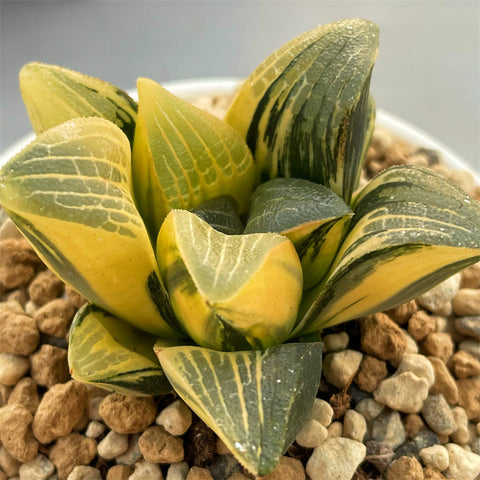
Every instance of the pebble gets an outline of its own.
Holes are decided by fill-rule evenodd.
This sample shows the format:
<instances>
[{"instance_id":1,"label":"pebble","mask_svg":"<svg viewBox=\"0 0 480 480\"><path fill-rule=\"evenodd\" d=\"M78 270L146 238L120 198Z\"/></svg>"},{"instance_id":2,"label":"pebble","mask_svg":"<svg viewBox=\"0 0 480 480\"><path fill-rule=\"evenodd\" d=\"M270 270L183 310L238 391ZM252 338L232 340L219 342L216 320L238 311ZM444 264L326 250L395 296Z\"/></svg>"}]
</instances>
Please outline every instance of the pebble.
<instances>
[{"instance_id":1,"label":"pebble","mask_svg":"<svg viewBox=\"0 0 480 480\"><path fill-rule=\"evenodd\" d=\"M100 422L95 420L91 420L88 424L85 431L85 436L89 438L93 438L96 439L101 436L105 432L106 428L104 424Z\"/></svg>"},{"instance_id":2,"label":"pebble","mask_svg":"<svg viewBox=\"0 0 480 480\"><path fill-rule=\"evenodd\" d=\"M27 356L36 350L40 339L40 335L35 321L30 317L24 314L6 312L0 315L0 352Z\"/></svg>"},{"instance_id":3,"label":"pebble","mask_svg":"<svg viewBox=\"0 0 480 480\"><path fill-rule=\"evenodd\" d=\"M328 427L332 421L333 416L334 412L330 404L324 400L319 398L315 398L310 415L310 419L311 418L316 420L324 426Z\"/></svg>"},{"instance_id":4,"label":"pebble","mask_svg":"<svg viewBox=\"0 0 480 480\"><path fill-rule=\"evenodd\" d=\"M176 436L183 435L190 427L192 423L192 413L190 409L182 400L178 399L162 410L155 420L156 424L163 427L169 433Z\"/></svg>"},{"instance_id":5,"label":"pebble","mask_svg":"<svg viewBox=\"0 0 480 480\"><path fill-rule=\"evenodd\" d=\"M40 263L39 259L26 239L22 238L19 239L9 238L0 241L0 284L7 291L17 288L26 287L35 275L35 267Z\"/></svg>"},{"instance_id":6,"label":"pebble","mask_svg":"<svg viewBox=\"0 0 480 480\"><path fill-rule=\"evenodd\" d=\"M230 452L226 454L221 454L216 456L214 463L210 464L209 469L213 477L221 479L228 478L235 473L243 471L243 468L239 462Z\"/></svg>"},{"instance_id":7,"label":"pebble","mask_svg":"<svg viewBox=\"0 0 480 480\"><path fill-rule=\"evenodd\" d=\"M357 403L355 410L363 415L364 418L368 421L370 421L381 413L386 406L380 403L379 403L372 398L366 398Z\"/></svg>"},{"instance_id":8,"label":"pebble","mask_svg":"<svg viewBox=\"0 0 480 480\"><path fill-rule=\"evenodd\" d=\"M442 309L446 303L449 303L460 289L461 275L457 273L434 287L416 299L417 303L426 309L434 313L443 314Z\"/></svg>"},{"instance_id":9,"label":"pebble","mask_svg":"<svg viewBox=\"0 0 480 480\"><path fill-rule=\"evenodd\" d=\"M362 350L367 354L378 358L382 360L397 360L404 354L407 347L407 341L403 332L398 325L391 320L387 315L380 313L362 319L360 324L361 328L361 340Z\"/></svg>"},{"instance_id":10,"label":"pebble","mask_svg":"<svg viewBox=\"0 0 480 480\"><path fill-rule=\"evenodd\" d=\"M422 355L418 354L405 354L401 359L399 363L396 371L395 376L400 374L404 372L411 372L418 377L427 379L429 389L434 383L435 379L435 375L434 370L432 365L426 357Z\"/></svg>"},{"instance_id":11,"label":"pebble","mask_svg":"<svg viewBox=\"0 0 480 480\"><path fill-rule=\"evenodd\" d=\"M462 342L458 345L458 350L467 352L469 354L479 361L480 361L480 344L477 340L471 339L469 339Z\"/></svg>"},{"instance_id":12,"label":"pebble","mask_svg":"<svg viewBox=\"0 0 480 480\"><path fill-rule=\"evenodd\" d=\"M391 448L394 450L404 443L406 438L405 431L399 412L392 410L386 409L371 421L370 430L371 428L370 437L371 439Z\"/></svg>"},{"instance_id":13,"label":"pebble","mask_svg":"<svg viewBox=\"0 0 480 480\"><path fill-rule=\"evenodd\" d=\"M0 445L0 468L5 472L8 477L12 477L18 474L19 469L22 464L20 461L11 456L7 449L2 445Z\"/></svg>"},{"instance_id":14,"label":"pebble","mask_svg":"<svg viewBox=\"0 0 480 480\"><path fill-rule=\"evenodd\" d=\"M436 330L436 325L435 318L433 317L423 310L419 310L413 314L409 321L407 330L410 335L417 341L421 341L428 335Z\"/></svg>"},{"instance_id":15,"label":"pebble","mask_svg":"<svg viewBox=\"0 0 480 480\"><path fill-rule=\"evenodd\" d=\"M331 423L327 429L328 431L328 438L333 438L342 437L343 435L343 423L339 421L336 421Z\"/></svg>"},{"instance_id":16,"label":"pebble","mask_svg":"<svg viewBox=\"0 0 480 480\"><path fill-rule=\"evenodd\" d=\"M75 313L75 308L70 300L63 298L56 298L39 308L35 313L33 317L40 331L54 337L63 337L67 334L70 323Z\"/></svg>"},{"instance_id":17,"label":"pebble","mask_svg":"<svg viewBox=\"0 0 480 480\"><path fill-rule=\"evenodd\" d=\"M422 430L427 427L420 416L416 414L409 414L404 417L403 422L407 438L412 438L416 436Z\"/></svg>"},{"instance_id":18,"label":"pebble","mask_svg":"<svg viewBox=\"0 0 480 480\"><path fill-rule=\"evenodd\" d=\"M454 346L452 338L450 334L445 332L435 332L428 335L425 339L422 345L422 348L426 355L432 356L440 358L443 362L447 363L450 358L453 354L454 350Z\"/></svg>"},{"instance_id":19,"label":"pebble","mask_svg":"<svg viewBox=\"0 0 480 480\"><path fill-rule=\"evenodd\" d=\"M18 382L12 390L9 396L8 400L8 404L12 404L16 403L25 406L30 413L34 414L38 407L39 403L39 397L36 384L31 377L24 377Z\"/></svg>"},{"instance_id":20,"label":"pebble","mask_svg":"<svg viewBox=\"0 0 480 480\"><path fill-rule=\"evenodd\" d=\"M263 480L305 480L305 470L300 460L292 457L282 456L280 461L276 468L269 474L261 478Z\"/></svg>"},{"instance_id":21,"label":"pebble","mask_svg":"<svg viewBox=\"0 0 480 480\"><path fill-rule=\"evenodd\" d=\"M185 480L187 476L189 469L187 462L182 462L176 463L169 465L165 480Z\"/></svg>"},{"instance_id":22,"label":"pebble","mask_svg":"<svg viewBox=\"0 0 480 480\"><path fill-rule=\"evenodd\" d=\"M186 478L186 480L213 480L213 478L210 473L208 469L199 467L193 466L190 470Z\"/></svg>"},{"instance_id":23,"label":"pebble","mask_svg":"<svg viewBox=\"0 0 480 480\"><path fill-rule=\"evenodd\" d=\"M58 384L54 385L46 392L41 401L35 414L33 421L33 432L36 438L42 443L47 444L60 437L69 434L82 417L86 406L87 396L87 388L82 384L74 381L70 381L64 384Z\"/></svg>"},{"instance_id":24,"label":"pebble","mask_svg":"<svg viewBox=\"0 0 480 480\"><path fill-rule=\"evenodd\" d=\"M69 380L70 376L67 357L68 353L66 349L47 344L43 344L39 350L30 356L31 364L31 376L37 384L49 388L56 384L63 383Z\"/></svg>"},{"instance_id":25,"label":"pebble","mask_svg":"<svg viewBox=\"0 0 480 480\"><path fill-rule=\"evenodd\" d=\"M466 336L476 338L474 339L480 340L480 315L475 316L467 316L456 318L454 324L455 327L458 332Z\"/></svg>"},{"instance_id":26,"label":"pebble","mask_svg":"<svg viewBox=\"0 0 480 480\"><path fill-rule=\"evenodd\" d=\"M144 460L140 460L135 464L135 468L133 473L129 476L128 480L163 480L163 476L160 467L156 464L148 462Z\"/></svg>"},{"instance_id":27,"label":"pebble","mask_svg":"<svg viewBox=\"0 0 480 480\"><path fill-rule=\"evenodd\" d=\"M419 452L423 449L439 443L439 438L436 434L429 430L425 430L420 432L411 440L403 444L396 450L394 455L394 459L400 458L402 456L415 457L419 460Z\"/></svg>"},{"instance_id":28,"label":"pebble","mask_svg":"<svg viewBox=\"0 0 480 480\"><path fill-rule=\"evenodd\" d=\"M349 335L345 332L341 332L337 333L325 335L322 339L323 344L323 353L325 354L331 352L335 352L339 351L346 350L349 342Z\"/></svg>"},{"instance_id":29,"label":"pebble","mask_svg":"<svg viewBox=\"0 0 480 480\"><path fill-rule=\"evenodd\" d=\"M296 442L301 446L308 448L313 448L317 447L327 439L328 435L328 431L326 427L316 420L311 418L305 424L297 435L296 438Z\"/></svg>"},{"instance_id":30,"label":"pebble","mask_svg":"<svg viewBox=\"0 0 480 480\"><path fill-rule=\"evenodd\" d=\"M0 353L0 383L7 386L13 386L26 374L30 367L30 362L28 358L20 355L9 353Z\"/></svg>"},{"instance_id":31,"label":"pebble","mask_svg":"<svg viewBox=\"0 0 480 480\"><path fill-rule=\"evenodd\" d=\"M450 405L455 405L458 401L458 388L457 383L444 362L439 358L430 356L428 358L434 370L435 377L435 381L430 389L430 393L435 394L442 394Z\"/></svg>"},{"instance_id":32,"label":"pebble","mask_svg":"<svg viewBox=\"0 0 480 480\"><path fill-rule=\"evenodd\" d=\"M345 412L343 423L343 436L359 442L363 442L367 432L367 423L365 418L362 414L355 410L350 409Z\"/></svg>"},{"instance_id":33,"label":"pebble","mask_svg":"<svg viewBox=\"0 0 480 480\"><path fill-rule=\"evenodd\" d=\"M313 452L306 465L306 472L311 480L350 480L360 463L364 460L366 453L366 449L365 445L354 440L343 438L331 438L318 447L313 450Z\"/></svg>"},{"instance_id":34,"label":"pebble","mask_svg":"<svg viewBox=\"0 0 480 480\"><path fill-rule=\"evenodd\" d=\"M89 466L81 465L77 465L68 476L66 480L102 480L101 472L96 468Z\"/></svg>"},{"instance_id":35,"label":"pebble","mask_svg":"<svg viewBox=\"0 0 480 480\"><path fill-rule=\"evenodd\" d=\"M434 468L440 471L443 471L447 469L449 464L449 455L447 450L444 446L440 445L432 445L434 446L427 447L423 449L418 453L423 462L426 467Z\"/></svg>"},{"instance_id":36,"label":"pebble","mask_svg":"<svg viewBox=\"0 0 480 480\"><path fill-rule=\"evenodd\" d=\"M456 294L452 301L452 306L454 313L458 316L476 316L480 315L480 289L462 288Z\"/></svg>"},{"instance_id":37,"label":"pebble","mask_svg":"<svg viewBox=\"0 0 480 480\"><path fill-rule=\"evenodd\" d=\"M42 454L38 454L34 459L27 463L24 463L19 469L19 474L20 480L45 480L54 473L55 469L53 464L48 457Z\"/></svg>"},{"instance_id":38,"label":"pebble","mask_svg":"<svg viewBox=\"0 0 480 480\"><path fill-rule=\"evenodd\" d=\"M98 444L97 449L99 455L107 460L115 459L114 458L125 453L128 448L129 444L128 434L121 434L111 430L107 434Z\"/></svg>"},{"instance_id":39,"label":"pebble","mask_svg":"<svg viewBox=\"0 0 480 480\"><path fill-rule=\"evenodd\" d=\"M480 288L480 262L478 262L466 268L461 272L462 276L462 280L461 285L462 288L471 288L476 289Z\"/></svg>"},{"instance_id":40,"label":"pebble","mask_svg":"<svg viewBox=\"0 0 480 480\"><path fill-rule=\"evenodd\" d=\"M405 303L404 303L385 312L389 316L391 320L400 325L403 325L408 322L418 309L417 304L414 299L410 301Z\"/></svg>"},{"instance_id":41,"label":"pebble","mask_svg":"<svg viewBox=\"0 0 480 480\"><path fill-rule=\"evenodd\" d=\"M340 352L335 352L327 354L324 359L322 368L324 376L329 383L339 388L344 388L357 371L363 356L362 353L355 350L345 350Z\"/></svg>"},{"instance_id":42,"label":"pebble","mask_svg":"<svg viewBox=\"0 0 480 480\"><path fill-rule=\"evenodd\" d=\"M142 432L150 425L154 422L157 413L157 409L153 397L138 397L113 393L104 398L99 407L99 412L106 425L118 433L138 433Z\"/></svg>"},{"instance_id":43,"label":"pebble","mask_svg":"<svg viewBox=\"0 0 480 480\"><path fill-rule=\"evenodd\" d=\"M462 445L469 443L470 434L468 426L469 422L467 415L465 411L462 407L457 406L452 409L452 412L456 426L455 430L451 435L451 439L456 443Z\"/></svg>"},{"instance_id":44,"label":"pebble","mask_svg":"<svg viewBox=\"0 0 480 480\"><path fill-rule=\"evenodd\" d=\"M130 436L128 449L126 450L124 454L120 455L116 458L116 463L120 464L124 464L130 466L134 465L142 456L142 454L139 448L138 441L140 434L135 434Z\"/></svg>"},{"instance_id":45,"label":"pebble","mask_svg":"<svg viewBox=\"0 0 480 480\"><path fill-rule=\"evenodd\" d=\"M110 467L107 473L106 480L128 480L128 479L133 472L133 468L131 466L123 465L115 465L111 467Z\"/></svg>"},{"instance_id":46,"label":"pebble","mask_svg":"<svg viewBox=\"0 0 480 480\"><path fill-rule=\"evenodd\" d=\"M61 295L64 289L64 284L53 273L48 270L39 272L28 287L28 292L31 300L40 306L45 304Z\"/></svg>"},{"instance_id":47,"label":"pebble","mask_svg":"<svg viewBox=\"0 0 480 480\"><path fill-rule=\"evenodd\" d=\"M446 446L449 456L449 466L445 473L448 478L466 480L475 480L480 474L480 456L471 452L469 452L457 445L449 442Z\"/></svg>"},{"instance_id":48,"label":"pebble","mask_svg":"<svg viewBox=\"0 0 480 480\"><path fill-rule=\"evenodd\" d=\"M473 453L475 453L478 455L480 455L480 437L477 437L470 445Z\"/></svg>"},{"instance_id":49,"label":"pebble","mask_svg":"<svg viewBox=\"0 0 480 480\"><path fill-rule=\"evenodd\" d=\"M475 377L471 378L466 378L457 380L457 385L459 394L458 397L458 405L464 408L469 419L477 422L480 421L480 378Z\"/></svg>"},{"instance_id":50,"label":"pebble","mask_svg":"<svg viewBox=\"0 0 480 480\"><path fill-rule=\"evenodd\" d=\"M423 470L420 464L416 458L412 457L402 456L390 464L386 472L385 480L424 480Z\"/></svg>"},{"instance_id":51,"label":"pebble","mask_svg":"<svg viewBox=\"0 0 480 480\"><path fill-rule=\"evenodd\" d=\"M451 369L454 374L458 379L463 378L474 376L480 374L480 361L479 361L465 351L460 350L453 355L449 363Z\"/></svg>"},{"instance_id":52,"label":"pebble","mask_svg":"<svg viewBox=\"0 0 480 480\"><path fill-rule=\"evenodd\" d=\"M446 480L445 476L436 469L430 468L431 467L427 467L423 469L424 476L424 480Z\"/></svg>"},{"instance_id":53,"label":"pebble","mask_svg":"<svg viewBox=\"0 0 480 480\"><path fill-rule=\"evenodd\" d=\"M360 389L366 392L373 392L378 386L379 382L383 380L388 375L387 365L385 361L376 358L369 355L365 355L362 360L354 380Z\"/></svg>"},{"instance_id":54,"label":"pebble","mask_svg":"<svg viewBox=\"0 0 480 480\"><path fill-rule=\"evenodd\" d=\"M146 461L153 463L175 463L183 461L184 457L183 439L174 436L165 431L163 427L157 426L153 426L147 428L140 436L138 443L141 452Z\"/></svg>"},{"instance_id":55,"label":"pebble","mask_svg":"<svg viewBox=\"0 0 480 480\"><path fill-rule=\"evenodd\" d=\"M379 403L386 405L392 409L405 413L416 413L420 411L424 401L428 397L429 386L428 381L424 378L420 378L410 371L406 371L388 378L380 383L377 389L374 393L374 399Z\"/></svg>"},{"instance_id":56,"label":"pebble","mask_svg":"<svg viewBox=\"0 0 480 480\"><path fill-rule=\"evenodd\" d=\"M437 395L429 395L423 405L421 412L425 421L433 431L439 434L449 435L455 431L456 425L454 417L451 409L443 395L439 394Z\"/></svg>"}]
</instances>

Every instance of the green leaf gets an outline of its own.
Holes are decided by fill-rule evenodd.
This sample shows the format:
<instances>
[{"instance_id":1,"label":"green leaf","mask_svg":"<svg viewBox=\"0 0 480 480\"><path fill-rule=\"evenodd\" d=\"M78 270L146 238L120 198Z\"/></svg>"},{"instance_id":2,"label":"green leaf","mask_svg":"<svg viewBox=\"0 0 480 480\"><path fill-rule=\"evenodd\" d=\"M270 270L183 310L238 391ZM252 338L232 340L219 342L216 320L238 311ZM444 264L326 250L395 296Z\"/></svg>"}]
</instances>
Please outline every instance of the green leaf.
<instances>
[{"instance_id":1,"label":"green leaf","mask_svg":"<svg viewBox=\"0 0 480 480\"><path fill-rule=\"evenodd\" d=\"M331 272L325 282L309 291L303 299L300 316L302 320L295 333L307 333L361 316L388 309L414 298L463 268L480 260L480 204L455 185L428 169L411 166L402 166L383 171L360 192L354 203L354 223L335 260Z\"/></svg>"},{"instance_id":2,"label":"green leaf","mask_svg":"<svg viewBox=\"0 0 480 480\"><path fill-rule=\"evenodd\" d=\"M6 211L35 248L46 264L61 278L93 303L140 328L164 336L178 335L167 323L171 315L159 275L155 257L146 229L133 201L130 189L130 145L127 138L119 128L107 120L91 117L71 120L49 130L39 136L0 170L0 201Z\"/></svg>"},{"instance_id":3,"label":"green leaf","mask_svg":"<svg viewBox=\"0 0 480 480\"><path fill-rule=\"evenodd\" d=\"M150 79L139 79L137 85L139 96L139 113L133 151L133 172L135 197L152 239L155 239L165 216L173 209L192 209L210 199L223 195L231 195L239 204L240 213L244 213L248 208L249 200L257 174L253 159L244 141L231 127L212 115L178 98Z\"/></svg>"},{"instance_id":4,"label":"green leaf","mask_svg":"<svg viewBox=\"0 0 480 480\"><path fill-rule=\"evenodd\" d=\"M21 69L19 77L21 93L35 133L39 134L70 119L81 117L100 117L111 121L124 131L131 142L133 138L137 114L137 103L123 91L110 83L61 67L34 62L26 65Z\"/></svg>"},{"instance_id":5,"label":"green leaf","mask_svg":"<svg viewBox=\"0 0 480 480\"><path fill-rule=\"evenodd\" d=\"M234 235L242 234L244 230L244 226L239 216L238 204L233 197L225 195L206 201L199 206L190 211L195 214L210 225L216 230L225 234Z\"/></svg>"},{"instance_id":6,"label":"green leaf","mask_svg":"<svg viewBox=\"0 0 480 480\"><path fill-rule=\"evenodd\" d=\"M303 178L327 186L349 203L352 193L357 187L372 131L375 112L369 93L370 76L378 52L378 27L371 22L360 19L348 19L320 26L290 41L265 60L242 85L227 113L225 120L245 138L264 176L272 178L277 176Z\"/></svg>"},{"instance_id":7,"label":"green leaf","mask_svg":"<svg viewBox=\"0 0 480 480\"><path fill-rule=\"evenodd\" d=\"M220 437L229 449L246 468L255 475L263 476L273 470L308 418L320 383L321 367L321 343L295 343L275 346L264 351L234 352L219 352L197 347L178 347L166 348L159 353L160 363L175 390L198 416Z\"/></svg>"},{"instance_id":8,"label":"green leaf","mask_svg":"<svg viewBox=\"0 0 480 480\"><path fill-rule=\"evenodd\" d=\"M308 289L318 283L325 274L333 259L343 237L346 223L353 213L340 197L324 186L303 179L285 178L279 178L266 182L257 188L252 197L249 219L244 233L276 232L286 236L294 243L302 264L304 289Z\"/></svg>"},{"instance_id":9,"label":"green leaf","mask_svg":"<svg viewBox=\"0 0 480 480\"><path fill-rule=\"evenodd\" d=\"M197 344L219 350L262 349L286 340L295 321L302 291L302 274L299 259L291 242L285 237L275 234L227 235L218 232L194 214L184 210L173 210L166 218L159 233L157 244L157 257L159 268L169 294L172 307L180 323Z\"/></svg>"},{"instance_id":10,"label":"green leaf","mask_svg":"<svg viewBox=\"0 0 480 480\"><path fill-rule=\"evenodd\" d=\"M169 393L172 389L153 351L153 347L157 338L135 328L92 304L87 304L78 311L70 329L68 357L71 374L74 379L128 395L156 395Z\"/></svg>"}]
</instances>

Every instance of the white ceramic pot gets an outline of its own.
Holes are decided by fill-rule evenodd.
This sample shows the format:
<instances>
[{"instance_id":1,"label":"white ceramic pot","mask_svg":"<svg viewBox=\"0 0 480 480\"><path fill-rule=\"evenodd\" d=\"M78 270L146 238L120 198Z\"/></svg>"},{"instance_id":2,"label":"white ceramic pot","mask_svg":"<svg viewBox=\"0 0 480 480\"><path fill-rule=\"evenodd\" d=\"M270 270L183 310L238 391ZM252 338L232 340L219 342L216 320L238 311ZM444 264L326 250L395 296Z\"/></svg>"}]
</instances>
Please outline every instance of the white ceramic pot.
<instances>
[{"instance_id":1,"label":"white ceramic pot","mask_svg":"<svg viewBox=\"0 0 480 480\"><path fill-rule=\"evenodd\" d=\"M386 129L396 136L417 147L422 147L438 151L446 165L453 170L471 170L466 162L442 143L416 127L401 119L381 109L377 109L377 116L376 125ZM179 97L189 100L199 96L217 94L232 94L242 79L227 77L229 78L210 78L183 80L163 83L163 86ZM0 167L34 138L33 133L23 137L17 142L5 150L0 156ZM480 185L480 172L472 172L475 177L476 183ZM132 97L136 98L136 91L129 91Z\"/></svg>"}]
</instances>

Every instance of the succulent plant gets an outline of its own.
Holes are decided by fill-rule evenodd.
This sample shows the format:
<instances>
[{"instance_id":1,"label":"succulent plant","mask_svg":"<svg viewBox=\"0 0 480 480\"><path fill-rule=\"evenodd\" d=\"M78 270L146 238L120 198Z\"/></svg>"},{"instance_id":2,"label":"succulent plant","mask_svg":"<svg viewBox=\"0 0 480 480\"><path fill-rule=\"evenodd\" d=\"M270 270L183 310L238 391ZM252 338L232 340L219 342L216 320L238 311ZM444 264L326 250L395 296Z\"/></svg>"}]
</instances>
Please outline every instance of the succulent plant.
<instances>
[{"instance_id":1,"label":"succulent plant","mask_svg":"<svg viewBox=\"0 0 480 480\"><path fill-rule=\"evenodd\" d=\"M404 165L383 171L369 183L359 189L360 176L375 122L375 108L368 89L378 47L378 28L370 21L351 19L320 26L292 40L265 60L240 87L224 122L178 98L150 79L138 79L138 104L114 85L62 68L36 63L25 65L20 74L20 87L37 138L0 169L0 203L51 270L90 301L75 316L70 332L69 361L73 378L127 394L152 395L174 390L213 429L245 467L258 476L272 471L307 419L320 384L322 328L390 308L414 298L452 274L480 259L480 204L457 187L428 169Z\"/></svg>"}]
</instances>

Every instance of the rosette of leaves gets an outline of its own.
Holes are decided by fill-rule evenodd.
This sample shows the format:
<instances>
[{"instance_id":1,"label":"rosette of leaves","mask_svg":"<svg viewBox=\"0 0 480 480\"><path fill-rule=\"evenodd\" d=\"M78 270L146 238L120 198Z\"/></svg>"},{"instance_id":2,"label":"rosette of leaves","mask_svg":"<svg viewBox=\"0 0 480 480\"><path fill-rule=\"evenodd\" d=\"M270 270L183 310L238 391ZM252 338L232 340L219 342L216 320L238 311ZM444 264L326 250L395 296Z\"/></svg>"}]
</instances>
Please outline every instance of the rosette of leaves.
<instances>
[{"instance_id":1,"label":"rosette of leaves","mask_svg":"<svg viewBox=\"0 0 480 480\"><path fill-rule=\"evenodd\" d=\"M138 104L114 85L59 67L33 63L20 72L20 86L37 138L0 169L0 203L52 271L90 300L75 316L70 332L69 361L73 378L124 393L146 395L175 391L211 427L246 468L258 476L271 472L308 418L321 378L321 346L318 333L325 327L393 307L415 297L480 258L480 205L463 191L428 169L405 165L387 170L359 190L359 178L374 125L375 111L368 87L378 48L378 28L370 21L351 19L320 26L292 40L265 60L240 87L224 122L174 96L151 79L138 80Z\"/></svg>"}]
</instances>

